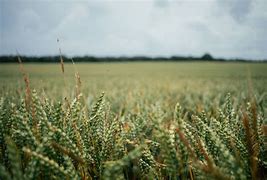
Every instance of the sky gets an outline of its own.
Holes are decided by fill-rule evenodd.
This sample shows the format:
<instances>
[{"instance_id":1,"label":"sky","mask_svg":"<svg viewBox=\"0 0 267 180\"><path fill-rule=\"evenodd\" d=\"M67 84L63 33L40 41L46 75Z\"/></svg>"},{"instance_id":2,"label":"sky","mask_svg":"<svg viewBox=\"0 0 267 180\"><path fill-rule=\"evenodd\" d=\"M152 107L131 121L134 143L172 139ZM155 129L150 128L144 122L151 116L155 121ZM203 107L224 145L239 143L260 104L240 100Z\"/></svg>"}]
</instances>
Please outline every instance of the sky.
<instances>
[{"instance_id":1,"label":"sky","mask_svg":"<svg viewBox=\"0 0 267 180\"><path fill-rule=\"evenodd\" d=\"M171 56L175 55L190 56L200 56L205 53L209 53L216 57L224 58L267 59L267 0L261 0L119 0L102 0L0 0L0 55L7 55L19 53L25 55L58 55L60 46L64 55L70 56L83 55L106 56Z\"/></svg>"}]
</instances>

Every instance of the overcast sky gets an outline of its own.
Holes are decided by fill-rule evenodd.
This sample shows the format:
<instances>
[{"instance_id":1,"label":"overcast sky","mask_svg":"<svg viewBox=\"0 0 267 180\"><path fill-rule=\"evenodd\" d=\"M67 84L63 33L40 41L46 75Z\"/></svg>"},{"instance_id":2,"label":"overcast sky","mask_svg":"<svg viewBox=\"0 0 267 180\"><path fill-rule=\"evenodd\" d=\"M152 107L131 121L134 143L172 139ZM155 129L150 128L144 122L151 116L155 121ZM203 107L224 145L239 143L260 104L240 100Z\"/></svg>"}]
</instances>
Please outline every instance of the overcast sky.
<instances>
[{"instance_id":1,"label":"overcast sky","mask_svg":"<svg viewBox=\"0 0 267 180\"><path fill-rule=\"evenodd\" d=\"M54 55L58 54L58 47L57 38L60 38L60 45L64 54L72 56L73 55L119 56L124 55L128 56L141 55L155 56L190 55L199 56L207 52L211 53L214 57L257 59L267 59L267 0L261 0L149 0L123 0L119 1L89 0L90 1L81 0L0 0L0 55L7 54L15 54L17 49L20 54L29 55Z\"/></svg>"}]
</instances>

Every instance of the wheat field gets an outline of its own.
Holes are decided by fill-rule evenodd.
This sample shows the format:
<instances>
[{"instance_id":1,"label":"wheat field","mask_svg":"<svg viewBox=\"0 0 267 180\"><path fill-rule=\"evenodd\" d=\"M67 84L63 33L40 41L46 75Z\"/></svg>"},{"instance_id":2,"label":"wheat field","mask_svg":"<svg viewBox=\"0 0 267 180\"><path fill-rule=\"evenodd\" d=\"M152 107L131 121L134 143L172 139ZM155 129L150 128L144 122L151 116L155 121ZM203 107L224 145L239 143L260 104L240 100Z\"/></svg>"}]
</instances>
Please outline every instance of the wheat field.
<instances>
[{"instance_id":1,"label":"wheat field","mask_svg":"<svg viewBox=\"0 0 267 180\"><path fill-rule=\"evenodd\" d=\"M158 179L266 179L267 157L267 120L266 116L267 108L267 63L209 62L148 62L136 62L134 63L114 63L40 64L0 64L0 179Z\"/></svg>"}]
</instances>

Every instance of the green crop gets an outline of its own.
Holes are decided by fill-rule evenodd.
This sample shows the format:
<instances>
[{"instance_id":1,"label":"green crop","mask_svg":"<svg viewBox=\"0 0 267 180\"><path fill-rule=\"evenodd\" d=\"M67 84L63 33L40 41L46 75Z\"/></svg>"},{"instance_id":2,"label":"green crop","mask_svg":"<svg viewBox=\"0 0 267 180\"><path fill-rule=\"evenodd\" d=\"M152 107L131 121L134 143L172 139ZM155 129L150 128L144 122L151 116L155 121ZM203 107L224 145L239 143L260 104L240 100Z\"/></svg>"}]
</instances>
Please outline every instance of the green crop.
<instances>
[{"instance_id":1,"label":"green crop","mask_svg":"<svg viewBox=\"0 0 267 180\"><path fill-rule=\"evenodd\" d=\"M267 74L263 71L267 64L252 64L172 63L166 64L150 63L114 64L91 64L76 65L75 70L69 65L65 65L64 73L60 73L59 66L44 64L32 64L24 65L23 74L16 74L14 65L5 65L1 72L0 113L0 179L262 179L266 178L267 158L266 146L267 132L266 105L266 88ZM25 85L19 81L23 75L25 80ZM35 67L44 67L42 71L38 72ZM112 70L108 73L102 68ZM248 75L248 68L251 74Z\"/></svg>"}]
</instances>

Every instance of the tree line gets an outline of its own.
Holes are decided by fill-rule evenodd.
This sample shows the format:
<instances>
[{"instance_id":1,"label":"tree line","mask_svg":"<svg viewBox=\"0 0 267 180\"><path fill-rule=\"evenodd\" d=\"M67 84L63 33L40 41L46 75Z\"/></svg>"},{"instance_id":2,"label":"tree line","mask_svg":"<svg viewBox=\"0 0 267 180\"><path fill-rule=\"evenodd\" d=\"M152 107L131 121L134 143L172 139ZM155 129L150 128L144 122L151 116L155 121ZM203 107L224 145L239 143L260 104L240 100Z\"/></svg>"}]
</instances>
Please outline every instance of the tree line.
<instances>
[{"instance_id":1,"label":"tree line","mask_svg":"<svg viewBox=\"0 0 267 180\"><path fill-rule=\"evenodd\" d=\"M172 61L176 62L181 61L230 61L246 62L251 61L253 60L238 59L233 59L215 58L211 56L211 55L207 53L200 57L186 56L180 56L162 57L158 57L138 56L128 57L124 56L116 57L109 57L83 56L73 56L75 57L62 56L64 62L72 62L72 60L75 62L135 62L142 61L147 62L152 61L161 62ZM50 63L58 63L60 60L60 56L19 56L22 60L22 62L31 62ZM7 56L0 56L0 63L14 63L18 62L18 57L13 55L9 55L9 56L5 55ZM258 62L254 60L252 61L254 62Z\"/></svg>"}]
</instances>

